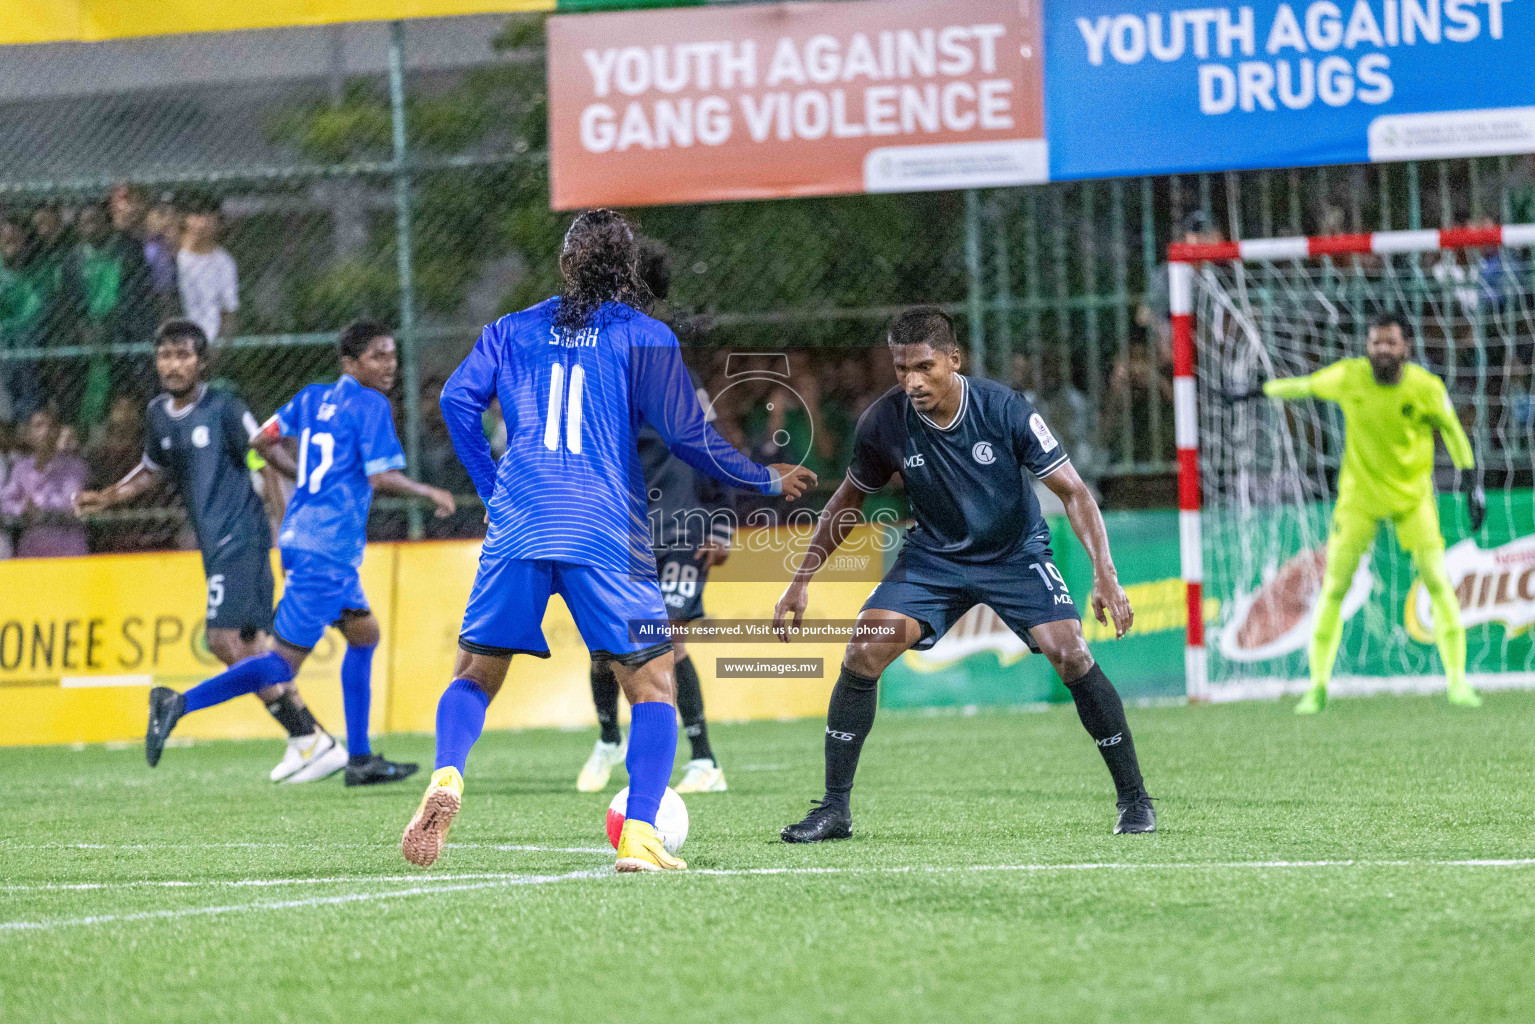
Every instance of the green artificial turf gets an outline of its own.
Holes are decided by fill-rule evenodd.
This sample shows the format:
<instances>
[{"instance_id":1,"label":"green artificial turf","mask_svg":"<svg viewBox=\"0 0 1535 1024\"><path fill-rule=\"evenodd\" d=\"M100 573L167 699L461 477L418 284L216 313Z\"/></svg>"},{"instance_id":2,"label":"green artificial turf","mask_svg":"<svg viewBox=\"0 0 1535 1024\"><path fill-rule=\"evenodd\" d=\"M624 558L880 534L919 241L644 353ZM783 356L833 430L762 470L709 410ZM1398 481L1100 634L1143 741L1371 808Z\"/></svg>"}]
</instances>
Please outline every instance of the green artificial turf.
<instances>
[{"instance_id":1,"label":"green artificial turf","mask_svg":"<svg viewBox=\"0 0 1535 1024\"><path fill-rule=\"evenodd\" d=\"M1070 708L972 716L883 715L868 744L854 799L855 838L818 847L786 847L775 836L820 793L821 721L718 725L711 730L732 789L690 798L689 875L612 876L602 825L610 795L577 795L572 783L593 736L563 732L489 733L472 754L465 808L439 866L422 874L403 863L396 844L426 781L350 792L340 782L274 787L264 777L280 751L273 741L173 747L153 772L137 750L0 750L0 1021L24 1021L731 1021L1506 1021L1535 1019L1535 694L1492 693L1480 712L1451 709L1439 698L1335 700L1318 719L1296 719L1286 703L1131 709L1132 728L1162 821L1156 836L1111 836L1114 806L1106 772ZM387 755L431 760L429 737L387 737Z\"/></svg>"}]
</instances>

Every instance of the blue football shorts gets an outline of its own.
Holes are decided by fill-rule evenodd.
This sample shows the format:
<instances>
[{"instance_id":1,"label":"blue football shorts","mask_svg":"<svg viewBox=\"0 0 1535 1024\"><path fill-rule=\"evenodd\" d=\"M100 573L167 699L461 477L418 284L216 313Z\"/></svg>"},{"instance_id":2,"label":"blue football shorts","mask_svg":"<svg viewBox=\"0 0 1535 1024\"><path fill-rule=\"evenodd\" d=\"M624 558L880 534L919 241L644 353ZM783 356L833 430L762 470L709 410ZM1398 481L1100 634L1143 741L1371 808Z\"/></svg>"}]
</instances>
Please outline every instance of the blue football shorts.
<instances>
[{"instance_id":1,"label":"blue football shorts","mask_svg":"<svg viewBox=\"0 0 1535 1024\"><path fill-rule=\"evenodd\" d=\"M657 579L628 572L547 560L508 559L482 556L464 619L458 645L467 652L500 657L523 654L549 658L549 648L541 627L549 597L559 593L568 607L584 643L594 657L609 658L630 666L639 666L672 649L668 639L654 639L658 628L663 634L668 615ZM649 635L638 635L631 625L660 623Z\"/></svg>"},{"instance_id":2,"label":"blue football shorts","mask_svg":"<svg viewBox=\"0 0 1535 1024\"><path fill-rule=\"evenodd\" d=\"M294 647L307 650L317 645L329 625L338 624L346 615L369 615L370 609L356 567L307 550L282 548L281 558L285 576L284 591L278 604L274 629L275 636Z\"/></svg>"}]
</instances>

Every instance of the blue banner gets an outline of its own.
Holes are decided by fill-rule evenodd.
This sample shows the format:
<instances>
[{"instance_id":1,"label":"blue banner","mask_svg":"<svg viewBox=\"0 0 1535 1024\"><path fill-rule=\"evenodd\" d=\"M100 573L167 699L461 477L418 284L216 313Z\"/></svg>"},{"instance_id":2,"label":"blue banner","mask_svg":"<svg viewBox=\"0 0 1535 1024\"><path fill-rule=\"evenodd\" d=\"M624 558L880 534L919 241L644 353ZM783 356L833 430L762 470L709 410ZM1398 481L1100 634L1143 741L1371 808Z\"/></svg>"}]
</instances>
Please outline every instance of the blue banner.
<instances>
[{"instance_id":1,"label":"blue banner","mask_svg":"<svg viewBox=\"0 0 1535 1024\"><path fill-rule=\"evenodd\" d=\"M1065 179L1535 153L1535 0L1327 0L1186 8L1144 0L1048 0L1044 5L1046 125L1052 179Z\"/></svg>"}]
</instances>

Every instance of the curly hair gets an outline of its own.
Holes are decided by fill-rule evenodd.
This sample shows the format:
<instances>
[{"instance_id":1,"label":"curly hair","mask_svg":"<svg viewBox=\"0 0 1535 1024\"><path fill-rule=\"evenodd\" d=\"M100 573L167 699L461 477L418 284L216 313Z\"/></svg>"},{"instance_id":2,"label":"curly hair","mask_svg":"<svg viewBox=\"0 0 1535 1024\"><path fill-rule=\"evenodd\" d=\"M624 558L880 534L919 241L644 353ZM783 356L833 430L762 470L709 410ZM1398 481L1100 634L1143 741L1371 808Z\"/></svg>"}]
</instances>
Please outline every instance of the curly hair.
<instances>
[{"instance_id":1,"label":"curly hair","mask_svg":"<svg viewBox=\"0 0 1535 1024\"><path fill-rule=\"evenodd\" d=\"M634 231L623 216L608 208L585 211L575 219L565 237L559 263L564 283L559 307L553 319L555 328L566 335L588 327L600 308L607 302L619 302L642 312L649 309L652 296L638 274L639 248Z\"/></svg>"}]
</instances>

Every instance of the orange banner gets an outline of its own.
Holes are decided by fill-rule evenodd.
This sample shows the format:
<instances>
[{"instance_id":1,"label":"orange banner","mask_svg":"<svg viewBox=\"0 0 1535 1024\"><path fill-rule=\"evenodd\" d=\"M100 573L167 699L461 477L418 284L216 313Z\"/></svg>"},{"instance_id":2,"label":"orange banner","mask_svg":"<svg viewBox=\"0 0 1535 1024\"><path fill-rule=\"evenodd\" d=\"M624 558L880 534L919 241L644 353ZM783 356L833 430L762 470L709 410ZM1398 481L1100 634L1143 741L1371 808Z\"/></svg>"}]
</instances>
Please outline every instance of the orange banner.
<instances>
[{"instance_id":1,"label":"orange banner","mask_svg":"<svg viewBox=\"0 0 1535 1024\"><path fill-rule=\"evenodd\" d=\"M859 3L798 3L691 10L555 16L548 23L552 205L557 209L602 205L622 206L809 195L913 191L1026 184L1048 180L1042 97L1042 49L1038 0L871 0Z\"/></svg>"}]
</instances>

